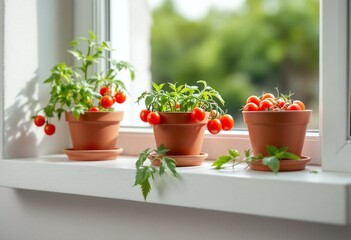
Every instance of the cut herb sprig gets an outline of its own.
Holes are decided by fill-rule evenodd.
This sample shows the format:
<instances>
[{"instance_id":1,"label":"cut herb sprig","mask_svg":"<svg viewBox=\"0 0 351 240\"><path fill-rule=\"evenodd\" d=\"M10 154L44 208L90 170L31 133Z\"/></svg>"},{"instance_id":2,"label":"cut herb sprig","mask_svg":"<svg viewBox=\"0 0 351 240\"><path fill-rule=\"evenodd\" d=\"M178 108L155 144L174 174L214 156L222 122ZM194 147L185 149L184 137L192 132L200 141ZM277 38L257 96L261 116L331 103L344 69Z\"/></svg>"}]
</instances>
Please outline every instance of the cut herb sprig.
<instances>
[{"instance_id":1,"label":"cut herb sprig","mask_svg":"<svg viewBox=\"0 0 351 240\"><path fill-rule=\"evenodd\" d=\"M280 168L280 160L285 159L293 160L297 160L300 158L294 154L287 151L288 147L277 148L277 147L270 145L269 144L266 148L268 155L264 156L260 153L253 156L251 150L245 150L245 158L240 158L240 154L237 150L233 149L228 150L229 155L223 155L216 159L212 166L216 169L221 169L225 163L226 164L232 162L232 167L241 163L245 163L249 165L254 161L262 159L262 164L269 167L272 172L277 173Z\"/></svg>"},{"instance_id":2,"label":"cut herb sprig","mask_svg":"<svg viewBox=\"0 0 351 240\"><path fill-rule=\"evenodd\" d=\"M141 152L138 159L135 164L136 168L136 173L134 186L140 186L145 202L147 197L151 190L150 179L154 180L156 175L161 176L168 172L175 177L179 176L176 170L176 163L174 159L169 157L165 155L169 150L164 147L164 145L160 145L157 149L152 149L152 150L148 148ZM153 157L151 164L146 165L145 162L152 153ZM154 166L152 163L157 160L161 162L159 167Z\"/></svg>"}]
</instances>

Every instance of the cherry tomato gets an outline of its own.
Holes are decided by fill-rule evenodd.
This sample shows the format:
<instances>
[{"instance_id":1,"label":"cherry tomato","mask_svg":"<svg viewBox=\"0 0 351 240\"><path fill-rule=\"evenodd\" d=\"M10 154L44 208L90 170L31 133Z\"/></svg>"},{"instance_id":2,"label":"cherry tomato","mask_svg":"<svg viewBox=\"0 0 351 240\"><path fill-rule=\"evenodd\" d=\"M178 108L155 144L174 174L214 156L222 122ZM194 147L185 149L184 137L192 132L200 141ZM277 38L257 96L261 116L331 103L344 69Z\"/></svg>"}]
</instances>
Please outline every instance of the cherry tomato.
<instances>
[{"instance_id":1,"label":"cherry tomato","mask_svg":"<svg viewBox=\"0 0 351 240\"><path fill-rule=\"evenodd\" d=\"M201 122L202 121L205 119L205 110L201 108L197 107L196 107L192 110L191 115L191 117L193 121Z\"/></svg>"},{"instance_id":2,"label":"cherry tomato","mask_svg":"<svg viewBox=\"0 0 351 240\"><path fill-rule=\"evenodd\" d=\"M180 108L180 104L178 103L176 103L176 107L175 105L176 109L178 109Z\"/></svg>"},{"instance_id":3,"label":"cherry tomato","mask_svg":"<svg viewBox=\"0 0 351 240\"><path fill-rule=\"evenodd\" d=\"M273 107L273 104L270 100L266 99L262 101L261 102L259 106L259 110L262 111L267 110Z\"/></svg>"},{"instance_id":4,"label":"cherry tomato","mask_svg":"<svg viewBox=\"0 0 351 240\"><path fill-rule=\"evenodd\" d=\"M126 95L125 92L121 91L117 92L116 92L114 96L115 101L120 104L124 103L126 99Z\"/></svg>"},{"instance_id":5,"label":"cherry tomato","mask_svg":"<svg viewBox=\"0 0 351 240\"><path fill-rule=\"evenodd\" d=\"M100 88L100 92L101 96L104 96L109 94L110 90L107 86L103 86Z\"/></svg>"},{"instance_id":6,"label":"cherry tomato","mask_svg":"<svg viewBox=\"0 0 351 240\"><path fill-rule=\"evenodd\" d=\"M97 112L101 110L96 106L91 106L93 107L90 107L89 111L92 112Z\"/></svg>"},{"instance_id":7,"label":"cherry tomato","mask_svg":"<svg viewBox=\"0 0 351 240\"><path fill-rule=\"evenodd\" d=\"M257 105L258 107L259 105L261 101L262 100L258 99L260 98L254 95L253 95L249 97L248 96L246 103L253 103Z\"/></svg>"},{"instance_id":8,"label":"cherry tomato","mask_svg":"<svg viewBox=\"0 0 351 240\"><path fill-rule=\"evenodd\" d=\"M296 103L294 103L290 105L287 107L287 110L301 110L301 107Z\"/></svg>"},{"instance_id":9,"label":"cherry tomato","mask_svg":"<svg viewBox=\"0 0 351 240\"><path fill-rule=\"evenodd\" d=\"M148 122L147 118L149 114L151 111L146 109L143 109L140 113L140 119L144 122Z\"/></svg>"},{"instance_id":10,"label":"cherry tomato","mask_svg":"<svg viewBox=\"0 0 351 240\"><path fill-rule=\"evenodd\" d=\"M50 136L54 134L55 132L55 126L56 125L52 124L49 123L45 125L44 130L45 134Z\"/></svg>"},{"instance_id":11,"label":"cherry tomato","mask_svg":"<svg viewBox=\"0 0 351 240\"><path fill-rule=\"evenodd\" d=\"M258 111L258 107L259 108L255 103L250 102L245 105L243 110L246 111Z\"/></svg>"},{"instance_id":12,"label":"cherry tomato","mask_svg":"<svg viewBox=\"0 0 351 240\"><path fill-rule=\"evenodd\" d=\"M234 124L234 119L231 115L227 114L223 115L220 119L220 121L222 125L222 129L225 131L231 130L233 128Z\"/></svg>"},{"instance_id":13,"label":"cherry tomato","mask_svg":"<svg viewBox=\"0 0 351 240\"><path fill-rule=\"evenodd\" d=\"M34 124L39 127L43 126L45 124L45 120L44 116L40 115L38 115L34 117Z\"/></svg>"},{"instance_id":14,"label":"cherry tomato","mask_svg":"<svg viewBox=\"0 0 351 240\"><path fill-rule=\"evenodd\" d=\"M270 98L271 99L275 99L275 98L274 94L270 93L264 93L262 96L262 100L269 99Z\"/></svg>"},{"instance_id":15,"label":"cherry tomato","mask_svg":"<svg viewBox=\"0 0 351 240\"><path fill-rule=\"evenodd\" d=\"M107 109L112 107L113 103L114 105L114 100L111 96L107 95L106 95L102 97L100 101L102 107Z\"/></svg>"},{"instance_id":16,"label":"cherry tomato","mask_svg":"<svg viewBox=\"0 0 351 240\"><path fill-rule=\"evenodd\" d=\"M155 112L150 112L147 116L147 120L149 124L154 125L156 125L160 123L160 117L159 113Z\"/></svg>"},{"instance_id":17,"label":"cherry tomato","mask_svg":"<svg viewBox=\"0 0 351 240\"><path fill-rule=\"evenodd\" d=\"M219 118L219 113L215 110L211 110L209 114L209 118L212 119Z\"/></svg>"},{"instance_id":18,"label":"cherry tomato","mask_svg":"<svg viewBox=\"0 0 351 240\"><path fill-rule=\"evenodd\" d=\"M276 102L277 105L281 108L283 108L284 107L286 103L284 99L279 98Z\"/></svg>"},{"instance_id":19,"label":"cherry tomato","mask_svg":"<svg viewBox=\"0 0 351 240\"><path fill-rule=\"evenodd\" d=\"M207 127L210 133L216 135L214 134L218 134L222 129L222 125L220 120L218 119L210 119L207 124Z\"/></svg>"},{"instance_id":20,"label":"cherry tomato","mask_svg":"<svg viewBox=\"0 0 351 240\"><path fill-rule=\"evenodd\" d=\"M298 104L300 106L301 110L305 110L305 106L303 102L299 100L295 100L294 102L293 100L293 104Z\"/></svg>"}]
</instances>

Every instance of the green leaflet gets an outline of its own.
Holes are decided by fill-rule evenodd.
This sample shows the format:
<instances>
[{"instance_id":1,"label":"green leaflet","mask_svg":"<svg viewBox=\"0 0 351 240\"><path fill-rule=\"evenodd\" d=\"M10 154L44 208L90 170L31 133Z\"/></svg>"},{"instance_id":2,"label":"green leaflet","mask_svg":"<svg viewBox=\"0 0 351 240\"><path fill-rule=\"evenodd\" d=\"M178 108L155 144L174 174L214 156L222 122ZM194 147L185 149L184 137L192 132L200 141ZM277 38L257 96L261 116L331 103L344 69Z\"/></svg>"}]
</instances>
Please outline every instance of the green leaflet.
<instances>
[{"instance_id":1,"label":"green leaflet","mask_svg":"<svg viewBox=\"0 0 351 240\"><path fill-rule=\"evenodd\" d=\"M154 175L157 174L160 176L168 172L170 172L172 176L177 177L178 175L176 168L176 163L174 159L166 156L165 154L168 152L164 145L160 145L157 149L150 150L149 148L146 149L139 154L139 157L135 164L136 168L135 182L133 186L140 186L141 188L144 199L146 202L147 197L151 190L150 179L154 179ZM160 160L160 167L158 168L152 165L144 165L150 154L153 154L154 159Z\"/></svg>"}]
</instances>

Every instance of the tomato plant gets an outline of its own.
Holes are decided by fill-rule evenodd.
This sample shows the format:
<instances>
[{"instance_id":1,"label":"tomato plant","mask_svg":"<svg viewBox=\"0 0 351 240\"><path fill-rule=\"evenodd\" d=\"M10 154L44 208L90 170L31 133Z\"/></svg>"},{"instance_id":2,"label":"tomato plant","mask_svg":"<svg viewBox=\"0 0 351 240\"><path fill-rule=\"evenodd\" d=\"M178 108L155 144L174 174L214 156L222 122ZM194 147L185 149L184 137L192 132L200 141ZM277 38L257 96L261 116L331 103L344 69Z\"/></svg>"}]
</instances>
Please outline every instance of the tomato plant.
<instances>
[{"instance_id":1,"label":"tomato plant","mask_svg":"<svg viewBox=\"0 0 351 240\"><path fill-rule=\"evenodd\" d=\"M49 123L45 125L44 130L45 134L50 136L54 134L56 129L54 124Z\"/></svg>"},{"instance_id":2,"label":"tomato plant","mask_svg":"<svg viewBox=\"0 0 351 240\"><path fill-rule=\"evenodd\" d=\"M59 120L64 112L72 112L73 116L78 120L81 115L88 111L95 111L99 109L93 107L101 104L99 111L111 111L111 97L114 103L114 96L110 96L115 92L126 91L125 83L121 80L120 74L124 71L128 71L132 80L134 79L134 69L131 64L125 61L117 61L106 56L113 50L109 42L103 41L99 41L94 33L91 31L88 37L82 37L71 42L71 48L67 51L75 58L74 65L70 66L64 63L60 63L54 66L51 70L51 75L43 82L51 87L49 102L41 109L37 113L42 112L46 122L50 122L50 118L57 117ZM100 72L94 71L101 60L108 63L110 67L105 71ZM123 97L122 95L117 98L117 102L122 102Z\"/></svg>"},{"instance_id":3,"label":"tomato plant","mask_svg":"<svg viewBox=\"0 0 351 240\"><path fill-rule=\"evenodd\" d=\"M222 129L222 124L220 120L218 119L210 119L207 124L207 127L210 133L216 135L214 134L218 134Z\"/></svg>"},{"instance_id":4,"label":"tomato plant","mask_svg":"<svg viewBox=\"0 0 351 240\"><path fill-rule=\"evenodd\" d=\"M202 108L205 112L209 112L212 110L217 110L221 115L225 112L221 109L220 105L224 106L224 101L218 91L207 85L205 81L201 80L197 82L197 85L190 86L186 84L180 85L169 83L167 85L167 91L164 83L160 84L152 83L153 88L152 90L143 92L138 98L136 102L140 104L143 100L146 108L152 111L157 112L190 112L196 107Z\"/></svg>"},{"instance_id":5,"label":"tomato plant","mask_svg":"<svg viewBox=\"0 0 351 240\"><path fill-rule=\"evenodd\" d=\"M43 126L45 123L45 117L41 115L36 115L34 118L33 116L34 120L34 124L39 127Z\"/></svg>"}]
</instances>

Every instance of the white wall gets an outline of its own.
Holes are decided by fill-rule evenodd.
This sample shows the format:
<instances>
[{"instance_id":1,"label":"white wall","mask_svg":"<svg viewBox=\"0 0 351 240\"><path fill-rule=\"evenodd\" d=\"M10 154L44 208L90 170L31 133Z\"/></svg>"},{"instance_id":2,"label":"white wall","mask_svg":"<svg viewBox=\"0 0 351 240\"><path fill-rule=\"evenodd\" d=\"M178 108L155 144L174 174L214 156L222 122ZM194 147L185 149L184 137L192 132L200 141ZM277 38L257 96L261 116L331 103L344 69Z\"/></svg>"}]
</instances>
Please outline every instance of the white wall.
<instances>
[{"instance_id":1,"label":"white wall","mask_svg":"<svg viewBox=\"0 0 351 240\"><path fill-rule=\"evenodd\" d=\"M227 213L150 204L81 196L0 188L0 239L9 240L76 240L117 239L122 240L151 239L156 240L160 239L175 240L185 239L198 240L216 239L261 240L291 240L295 239L302 240L351 240L351 226L344 227L311 223Z\"/></svg>"},{"instance_id":2,"label":"white wall","mask_svg":"<svg viewBox=\"0 0 351 240\"><path fill-rule=\"evenodd\" d=\"M31 119L35 112L43 107L49 96L47 86L41 83L50 75L50 69L56 64L62 62L71 63L72 59L66 52L73 35L72 14L73 0L4 0L1 23L5 23L4 30L1 34L4 44L4 48L0 50L4 68L3 81L5 88L3 97L4 101L2 106L4 111L3 136L3 157L8 158L30 156L59 152L67 145L69 140L65 129L64 120L54 122L57 126L57 134L51 137L45 137L43 129L35 127Z\"/></svg>"},{"instance_id":3,"label":"white wall","mask_svg":"<svg viewBox=\"0 0 351 240\"><path fill-rule=\"evenodd\" d=\"M296 239L341 240L351 239L351 226L344 227L243 215L149 204L80 196L12 189L0 187L0 240L63 240L128 239L233 239L288 240ZM44 138L28 119L31 111L39 108L41 104L37 99L48 97L41 83L48 74L52 65L62 60L71 61L64 52L73 35L72 12L73 0L5 0L0 4L1 18L0 31L5 21L5 28L0 34L0 47L3 43L5 47L0 49L0 67L1 81L5 86L6 92L0 99L5 99L5 103L0 102L0 110L5 112L5 125L1 124L0 130L4 131L4 140L3 156L12 157L35 155L58 151L67 143L67 137L58 126L58 134L51 138Z\"/></svg>"}]
</instances>

